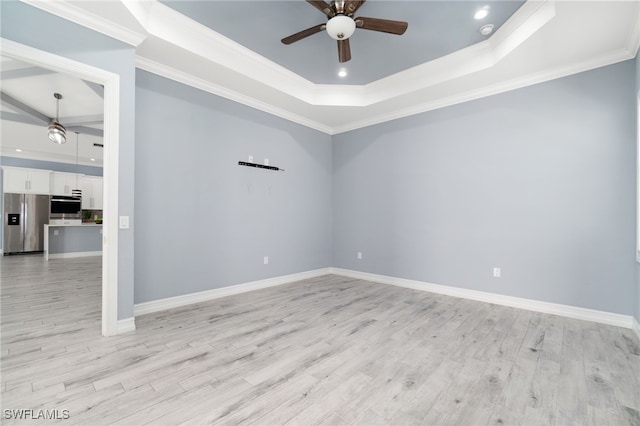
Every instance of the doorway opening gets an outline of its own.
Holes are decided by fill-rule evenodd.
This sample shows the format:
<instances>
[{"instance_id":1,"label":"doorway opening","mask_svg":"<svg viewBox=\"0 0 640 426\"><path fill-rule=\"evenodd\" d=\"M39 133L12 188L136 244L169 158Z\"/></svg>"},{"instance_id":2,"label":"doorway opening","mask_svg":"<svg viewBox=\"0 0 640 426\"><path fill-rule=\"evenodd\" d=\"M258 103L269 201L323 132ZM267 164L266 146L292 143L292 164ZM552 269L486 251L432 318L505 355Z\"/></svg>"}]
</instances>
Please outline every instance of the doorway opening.
<instances>
[{"instance_id":1,"label":"doorway opening","mask_svg":"<svg viewBox=\"0 0 640 426\"><path fill-rule=\"evenodd\" d=\"M120 88L119 75L108 71L48 52L44 51L6 39L0 39L4 56L75 77L100 85L104 86L104 132L103 136L104 144L103 177L104 181L103 206L102 267L102 336L109 336L132 329L131 324L119 328L118 317L118 198L119 131L119 98Z\"/></svg>"}]
</instances>

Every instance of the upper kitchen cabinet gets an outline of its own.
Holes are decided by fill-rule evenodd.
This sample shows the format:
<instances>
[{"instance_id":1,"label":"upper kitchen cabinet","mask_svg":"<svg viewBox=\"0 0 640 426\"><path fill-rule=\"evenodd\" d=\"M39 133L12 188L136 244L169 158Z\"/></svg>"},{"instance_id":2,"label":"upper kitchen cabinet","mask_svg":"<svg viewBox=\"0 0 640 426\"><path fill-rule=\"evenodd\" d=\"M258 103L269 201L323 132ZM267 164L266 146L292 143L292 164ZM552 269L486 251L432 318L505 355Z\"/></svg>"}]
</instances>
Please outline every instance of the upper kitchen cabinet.
<instances>
[{"instance_id":1,"label":"upper kitchen cabinet","mask_svg":"<svg viewBox=\"0 0 640 426\"><path fill-rule=\"evenodd\" d=\"M81 180L82 198L82 210L103 210L103 178L95 176L82 176Z\"/></svg>"},{"instance_id":2,"label":"upper kitchen cabinet","mask_svg":"<svg viewBox=\"0 0 640 426\"><path fill-rule=\"evenodd\" d=\"M6 193L14 193L37 194L49 195L50 191L50 179L51 171L47 170L9 167L3 167L3 191Z\"/></svg>"},{"instance_id":3,"label":"upper kitchen cabinet","mask_svg":"<svg viewBox=\"0 0 640 426\"><path fill-rule=\"evenodd\" d=\"M72 196L72 189L81 189L81 182L82 176L74 173L54 172L51 175L51 195Z\"/></svg>"}]
</instances>

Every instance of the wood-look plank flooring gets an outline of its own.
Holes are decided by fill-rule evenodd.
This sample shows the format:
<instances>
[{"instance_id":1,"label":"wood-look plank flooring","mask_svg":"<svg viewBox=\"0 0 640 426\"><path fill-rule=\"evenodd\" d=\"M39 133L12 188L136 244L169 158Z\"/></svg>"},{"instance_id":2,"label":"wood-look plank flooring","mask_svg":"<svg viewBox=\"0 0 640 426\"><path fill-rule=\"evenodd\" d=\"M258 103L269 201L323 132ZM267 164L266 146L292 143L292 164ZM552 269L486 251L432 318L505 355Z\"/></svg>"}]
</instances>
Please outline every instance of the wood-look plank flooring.
<instances>
[{"instance_id":1,"label":"wood-look plank flooring","mask_svg":"<svg viewBox=\"0 0 640 426\"><path fill-rule=\"evenodd\" d=\"M83 425L215 425L410 425L417 424L440 425L640 425L640 344L630 330L336 276L325 276L135 318L137 331L110 338L100 337L100 258L45 260L40 256L14 256L1 258L1 358L2 424L45 424L41 419L27 422L6 418L6 409L68 410L69 418L58 422Z\"/></svg>"}]
</instances>

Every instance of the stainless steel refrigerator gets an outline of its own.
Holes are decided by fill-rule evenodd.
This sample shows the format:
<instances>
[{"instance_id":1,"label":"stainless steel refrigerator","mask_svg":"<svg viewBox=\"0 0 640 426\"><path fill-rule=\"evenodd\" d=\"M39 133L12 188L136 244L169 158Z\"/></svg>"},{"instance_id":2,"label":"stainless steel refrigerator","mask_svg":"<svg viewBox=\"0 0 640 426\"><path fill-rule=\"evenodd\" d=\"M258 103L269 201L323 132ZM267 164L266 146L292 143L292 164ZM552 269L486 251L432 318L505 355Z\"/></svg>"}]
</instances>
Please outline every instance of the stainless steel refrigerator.
<instances>
[{"instance_id":1,"label":"stainless steel refrigerator","mask_svg":"<svg viewBox=\"0 0 640 426\"><path fill-rule=\"evenodd\" d=\"M43 251L44 245L44 225L48 223L49 217L49 195L44 195L4 193L4 202L3 254L23 253Z\"/></svg>"}]
</instances>

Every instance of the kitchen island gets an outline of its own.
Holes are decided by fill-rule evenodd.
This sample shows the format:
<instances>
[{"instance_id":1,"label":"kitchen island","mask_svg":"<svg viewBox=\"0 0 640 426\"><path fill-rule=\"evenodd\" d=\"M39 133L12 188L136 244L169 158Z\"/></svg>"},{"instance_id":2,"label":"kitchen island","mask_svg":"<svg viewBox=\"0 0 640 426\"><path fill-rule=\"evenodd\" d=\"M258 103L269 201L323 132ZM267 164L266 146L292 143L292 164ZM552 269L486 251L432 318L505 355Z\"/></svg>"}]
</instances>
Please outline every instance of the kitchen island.
<instances>
[{"instance_id":1,"label":"kitchen island","mask_svg":"<svg viewBox=\"0 0 640 426\"><path fill-rule=\"evenodd\" d=\"M102 224L88 223L80 224L64 224L58 225L44 224L44 254L45 260L60 258L67 258L91 256L98 256L102 255Z\"/></svg>"}]
</instances>

